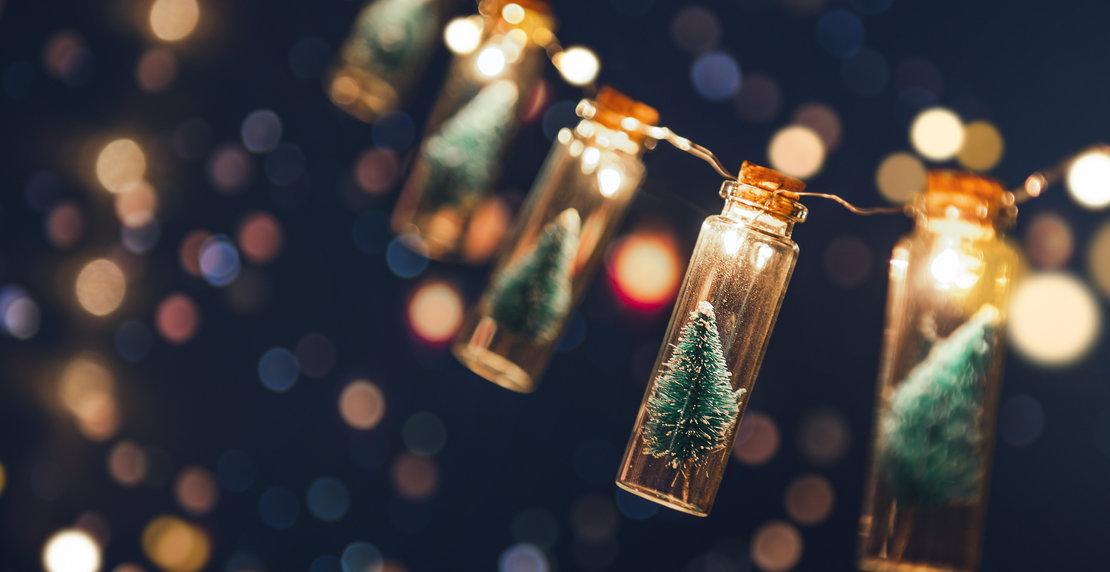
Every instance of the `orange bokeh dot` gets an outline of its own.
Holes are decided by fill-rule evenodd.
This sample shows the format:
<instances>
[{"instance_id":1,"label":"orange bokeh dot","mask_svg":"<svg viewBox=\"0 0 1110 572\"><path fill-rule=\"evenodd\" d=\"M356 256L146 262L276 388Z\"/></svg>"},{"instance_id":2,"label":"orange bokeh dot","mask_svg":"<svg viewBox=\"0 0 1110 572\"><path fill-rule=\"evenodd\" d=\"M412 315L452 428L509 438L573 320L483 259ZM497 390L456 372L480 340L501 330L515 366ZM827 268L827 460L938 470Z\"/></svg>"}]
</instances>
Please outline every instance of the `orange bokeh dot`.
<instances>
[{"instance_id":1,"label":"orange bokeh dot","mask_svg":"<svg viewBox=\"0 0 1110 572\"><path fill-rule=\"evenodd\" d=\"M671 238L663 235L642 233L628 236L617 243L610 252L608 268L611 281L623 302L634 308L649 310L660 309L673 299L679 284L681 269L676 246Z\"/></svg>"},{"instance_id":2,"label":"orange bokeh dot","mask_svg":"<svg viewBox=\"0 0 1110 572\"><path fill-rule=\"evenodd\" d=\"M751 555L753 563L761 569L767 572L781 572L792 569L800 560L803 547L801 535L795 527L785 522L771 522L760 527L754 535L751 544Z\"/></svg>"},{"instance_id":3,"label":"orange bokeh dot","mask_svg":"<svg viewBox=\"0 0 1110 572\"><path fill-rule=\"evenodd\" d=\"M503 239L512 217L511 209L503 198L495 195L487 200L478 207L464 237L463 246L463 258L470 263L482 263L487 261L495 254Z\"/></svg>"},{"instance_id":4,"label":"orange bokeh dot","mask_svg":"<svg viewBox=\"0 0 1110 572\"><path fill-rule=\"evenodd\" d=\"M248 260L256 264L263 264L272 260L281 250L283 243L283 232L280 224L273 215L263 212L257 212L249 215L240 224L238 232L238 241L240 249Z\"/></svg>"},{"instance_id":5,"label":"orange bokeh dot","mask_svg":"<svg viewBox=\"0 0 1110 572\"><path fill-rule=\"evenodd\" d=\"M202 275L199 260L201 245L211 236L207 230L199 229L191 232L183 239L179 248L179 258L181 266L188 274L198 277Z\"/></svg>"},{"instance_id":6,"label":"orange bokeh dot","mask_svg":"<svg viewBox=\"0 0 1110 572\"><path fill-rule=\"evenodd\" d=\"M158 204L157 196L150 184L145 181L140 181L129 186L124 190L116 195L115 206L118 219L125 226L131 228L143 227L153 221Z\"/></svg>"},{"instance_id":7,"label":"orange bokeh dot","mask_svg":"<svg viewBox=\"0 0 1110 572\"><path fill-rule=\"evenodd\" d=\"M394 485L401 496L412 501L420 501L425 500L434 494L438 486L439 480L438 468L433 460L410 453L403 453L397 457L392 466L392 476Z\"/></svg>"},{"instance_id":8,"label":"orange bokeh dot","mask_svg":"<svg viewBox=\"0 0 1110 572\"><path fill-rule=\"evenodd\" d=\"M787 513L795 520L802 524L811 525L819 523L827 518L833 509L834 501L834 491L828 480L819 475L805 475L796 479L788 486L785 496L785 505Z\"/></svg>"},{"instance_id":9,"label":"orange bokeh dot","mask_svg":"<svg viewBox=\"0 0 1110 572\"><path fill-rule=\"evenodd\" d=\"M410 328L417 337L426 342L433 344L444 344L453 337L461 325L463 318L463 304L461 296L455 288L441 281L429 281L419 286L409 300L407 316Z\"/></svg>"},{"instance_id":10,"label":"orange bokeh dot","mask_svg":"<svg viewBox=\"0 0 1110 572\"><path fill-rule=\"evenodd\" d=\"M209 513L215 507L219 497L219 491L213 476L209 471L201 467L191 466L183 468L179 473L175 483L175 495L179 504L186 512L199 516Z\"/></svg>"},{"instance_id":11,"label":"orange bokeh dot","mask_svg":"<svg viewBox=\"0 0 1110 572\"><path fill-rule=\"evenodd\" d=\"M356 429L366 430L371 429L379 423L384 415L386 405L384 396L378 386L367 380L356 380L349 383L342 391L339 400L339 407L340 415L347 424Z\"/></svg>"},{"instance_id":12,"label":"orange bokeh dot","mask_svg":"<svg viewBox=\"0 0 1110 572\"><path fill-rule=\"evenodd\" d=\"M172 344L182 344L190 340L195 334L199 326L200 320L198 310L194 302L186 295L178 293L166 297L159 306L156 313L156 325L160 335Z\"/></svg>"},{"instance_id":13,"label":"orange bokeh dot","mask_svg":"<svg viewBox=\"0 0 1110 572\"><path fill-rule=\"evenodd\" d=\"M177 62L172 52L162 48L152 48L144 52L137 65L135 74L137 83L142 90L151 93L161 92L166 89L175 78L177 71Z\"/></svg>"},{"instance_id":14,"label":"orange bokeh dot","mask_svg":"<svg viewBox=\"0 0 1110 572\"><path fill-rule=\"evenodd\" d=\"M738 430L733 449L733 456L741 462L750 465L762 465L769 461L775 454L779 448L780 438L779 430L773 420L765 414L758 412L753 412L745 415Z\"/></svg>"},{"instance_id":15,"label":"orange bokeh dot","mask_svg":"<svg viewBox=\"0 0 1110 572\"><path fill-rule=\"evenodd\" d=\"M84 218L78 206L73 201L66 201L59 204L51 210L46 219L46 234L51 243L58 248L67 248L74 245L80 238L84 230Z\"/></svg>"},{"instance_id":16,"label":"orange bokeh dot","mask_svg":"<svg viewBox=\"0 0 1110 572\"><path fill-rule=\"evenodd\" d=\"M126 487L136 486L145 478L148 470L148 461L145 452L133 442L124 440L117 443L110 452L108 458L108 471L112 478L119 484Z\"/></svg>"}]
</instances>

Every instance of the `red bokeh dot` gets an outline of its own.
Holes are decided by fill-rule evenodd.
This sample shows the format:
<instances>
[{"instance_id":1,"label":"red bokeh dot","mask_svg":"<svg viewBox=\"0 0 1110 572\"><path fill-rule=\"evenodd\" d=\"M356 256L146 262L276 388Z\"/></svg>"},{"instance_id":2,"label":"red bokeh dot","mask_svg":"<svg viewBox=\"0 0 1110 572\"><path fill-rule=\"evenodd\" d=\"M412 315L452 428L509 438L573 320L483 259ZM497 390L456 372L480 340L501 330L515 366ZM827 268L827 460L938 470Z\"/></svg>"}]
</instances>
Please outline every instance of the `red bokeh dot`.
<instances>
[{"instance_id":1,"label":"red bokeh dot","mask_svg":"<svg viewBox=\"0 0 1110 572\"><path fill-rule=\"evenodd\" d=\"M186 295L178 293L171 295L164 299L157 309L156 318L156 325L160 335L169 342L176 345L189 341L195 334L199 326L199 314L195 303Z\"/></svg>"},{"instance_id":2,"label":"red bokeh dot","mask_svg":"<svg viewBox=\"0 0 1110 572\"><path fill-rule=\"evenodd\" d=\"M249 215L240 224L238 232L238 240L239 246L247 260L256 264L263 264L272 260L281 250L283 243L283 232L279 222L271 214L263 212L257 212Z\"/></svg>"}]
</instances>

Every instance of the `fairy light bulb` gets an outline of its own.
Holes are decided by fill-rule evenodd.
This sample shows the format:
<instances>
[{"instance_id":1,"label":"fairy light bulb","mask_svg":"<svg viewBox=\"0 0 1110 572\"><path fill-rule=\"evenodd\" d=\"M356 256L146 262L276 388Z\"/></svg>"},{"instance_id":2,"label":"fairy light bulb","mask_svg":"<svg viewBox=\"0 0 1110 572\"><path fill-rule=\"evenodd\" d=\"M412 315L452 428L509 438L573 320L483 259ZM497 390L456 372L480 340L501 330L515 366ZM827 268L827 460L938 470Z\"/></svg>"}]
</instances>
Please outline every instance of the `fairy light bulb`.
<instances>
[{"instance_id":1,"label":"fairy light bulb","mask_svg":"<svg viewBox=\"0 0 1110 572\"><path fill-rule=\"evenodd\" d=\"M569 83L576 86L584 86L594 81L600 71L600 63L596 54L587 48L580 46L575 46L565 50L554 58L554 62L562 77Z\"/></svg>"},{"instance_id":2,"label":"fairy light bulb","mask_svg":"<svg viewBox=\"0 0 1110 572\"><path fill-rule=\"evenodd\" d=\"M485 76L491 78L498 76L504 71L506 63L506 56L504 52L500 47L494 46L490 46L483 49L478 55L476 62L477 69Z\"/></svg>"},{"instance_id":3,"label":"fairy light bulb","mask_svg":"<svg viewBox=\"0 0 1110 572\"><path fill-rule=\"evenodd\" d=\"M1067 187L1074 200L1087 209L1097 210L1110 206L1110 153L1102 149L1082 154L1072 162L1067 173Z\"/></svg>"},{"instance_id":4,"label":"fairy light bulb","mask_svg":"<svg viewBox=\"0 0 1110 572\"><path fill-rule=\"evenodd\" d=\"M623 178L619 170L614 167L604 167L598 171L598 187L600 192L604 197L609 198L613 197L621 187Z\"/></svg>"},{"instance_id":5,"label":"fairy light bulb","mask_svg":"<svg viewBox=\"0 0 1110 572\"><path fill-rule=\"evenodd\" d=\"M453 19L444 29L444 40L450 51L456 54L463 55L472 53L479 45L483 28L481 19L474 17L460 17Z\"/></svg>"}]
</instances>

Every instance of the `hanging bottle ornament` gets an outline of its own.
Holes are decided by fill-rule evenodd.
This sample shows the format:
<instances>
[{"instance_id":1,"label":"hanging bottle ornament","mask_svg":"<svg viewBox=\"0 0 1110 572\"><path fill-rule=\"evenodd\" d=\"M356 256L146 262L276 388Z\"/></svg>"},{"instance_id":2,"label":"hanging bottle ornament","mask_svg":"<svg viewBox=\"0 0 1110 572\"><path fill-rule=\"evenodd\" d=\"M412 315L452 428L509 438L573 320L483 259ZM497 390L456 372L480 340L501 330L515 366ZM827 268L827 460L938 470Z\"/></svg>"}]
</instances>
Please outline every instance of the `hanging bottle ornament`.
<instances>
[{"instance_id":1,"label":"hanging bottle ornament","mask_svg":"<svg viewBox=\"0 0 1110 572\"><path fill-rule=\"evenodd\" d=\"M326 85L332 101L352 115L370 123L384 113L397 108L401 98L406 95L419 75L424 70L436 44L437 35L455 0L371 0L357 15L352 30L340 50L338 58L326 80Z\"/></svg>"},{"instance_id":2,"label":"hanging bottle ornament","mask_svg":"<svg viewBox=\"0 0 1110 572\"><path fill-rule=\"evenodd\" d=\"M1014 196L992 180L953 171L930 171L927 190L914 202L915 228L893 248L882 362L876 397L876 417L869 486L861 519L861 567L866 570L972 571L978 569L1003 358L1003 325L1011 289L1020 263L1018 252L1001 233L1015 218Z\"/></svg>"},{"instance_id":3,"label":"hanging bottle ornament","mask_svg":"<svg viewBox=\"0 0 1110 572\"><path fill-rule=\"evenodd\" d=\"M583 118L574 129L562 128L506 243L508 247L495 266L490 284L461 330L453 348L454 354L473 371L497 384L518 392L531 392L548 363L573 307L586 289L612 237L644 178L643 154L645 138L638 133L621 126L626 117L651 126L659 120L655 110L612 89L603 87L595 101L583 100L576 111Z\"/></svg>"},{"instance_id":4,"label":"hanging bottle ornament","mask_svg":"<svg viewBox=\"0 0 1110 572\"><path fill-rule=\"evenodd\" d=\"M710 216L703 224L617 477L617 484L626 490L674 509L700 516L708 515L730 455L732 443L798 256L798 247L790 237L794 224L804 221L808 210L797 201L806 184L775 171L744 162L738 180L725 181L720 192L726 203L721 215Z\"/></svg>"},{"instance_id":5,"label":"hanging bottle ornament","mask_svg":"<svg viewBox=\"0 0 1110 572\"><path fill-rule=\"evenodd\" d=\"M457 257L476 211L490 193L499 176L501 162L513 138L542 70L544 54L542 44L552 38L554 21L546 4L537 0L484 0L479 7L483 23L481 40L471 52L456 55L449 72L448 80L435 106L413 169L393 214L392 225L397 233L412 233L419 237L430 258L449 260Z\"/></svg>"}]
</instances>

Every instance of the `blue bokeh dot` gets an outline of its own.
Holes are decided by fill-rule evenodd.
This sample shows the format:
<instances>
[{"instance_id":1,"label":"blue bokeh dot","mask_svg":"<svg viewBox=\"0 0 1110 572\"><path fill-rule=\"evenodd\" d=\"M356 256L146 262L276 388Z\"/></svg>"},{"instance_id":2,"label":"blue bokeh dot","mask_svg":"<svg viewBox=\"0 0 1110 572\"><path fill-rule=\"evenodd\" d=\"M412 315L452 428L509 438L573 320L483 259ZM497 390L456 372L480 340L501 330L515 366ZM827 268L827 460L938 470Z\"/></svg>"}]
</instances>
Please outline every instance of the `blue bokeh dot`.
<instances>
[{"instance_id":1,"label":"blue bokeh dot","mask_svg":"<svg viewBox=\"0 0 1110 572\"><path fill-rule=\"evenodd\" d=\"M237 278L240 271L240 260L238 252L229 238L223 235L216 235L205 240L200 247L199 266L206 281L210 284L217 287L227 286Z\"/></svg>"},{"instance_id":2,"label":"blue bokeh dot","mask_svg":"<svg viewBox=\"0 0 1110 572\"><path fill-rule=\"evenodd\" d=\"M739 65L731 55L717 51L712 51L699 56L695 61L691 69L691 77L695 90L703 97L712 101L721 101L734 96L740 90L741 78Z\"/></svg>"},{"instance_id":3,"label":"blue bokeh dot","mask_svg":"<svg viewBox=\"0 0 1110 572\"><path fill-rule=\"evenodd\" d=\"M389 243L386 253L387 264L393 273L402 278L413 278L425 270L428 264L428 258L424 253L423 242L416 234L405 234L395 238ZM410 248L410 244L417 249Z\"/></svg>"},{"instance_id":4,"label":"blue bokeh dot","mask_svg":"<svg viewBox=\"0 0 1110 572\"><path fill-rule=\"evenodd\" d=\"M296 358L289 350L275 346L262 355L258 365L258 374L262 382L267 388L277 392L284 392L293 386L297 379L299 368Z\"/></svg>"},{"instance_id":5,"label":"blue bokeh dot","mask_svg":"<svg viewBox=\"0 0 1110 572\"><path fill-rule=\"evenodd\" d=\"M817 29L818 40L821 46L829 53L836 56L844 56L854 53L861 47L864 37L864 30L862 22L856 15L846 10L837 9L828 12L822 16L818 22Z\"/></svg>"},{"instance_id":6,"label":"blue bokeh dot","mask_svg":"<svg viewBox=\"0 0 1110 572\"><path fill-rule=\"evenodd\" d=\"M341 560L343 572L379 572L383 566L383 561L381 553L374 545L367 542L353 542L344 550Z\"/></svg>"},{"instance_id":7,"label":"blue bokeh dot","mask_svg":"<svg viewBox=\"0 0 1110 572\"><path fill-rule=\"evenodd\" d=\"M292 491L283 487L271 487L261 497L259 503L259 513L262 520L269 527L280 530L291 528L298 518L300 509L297 497Z\"/></svg>"},{"instance_id":8,"label":"blue bokeh dot","mask_svg":"<svg viewBox=\"0 0 1110 572\"><path fill-rule=\"evenodd\" d=\"M340 519L347 513L350 497L347 487L339 480L329 477L321 477L313 482L308 489L307 500L309 511L320 520L331 522Z\"/></svg>"}]
</instances>

